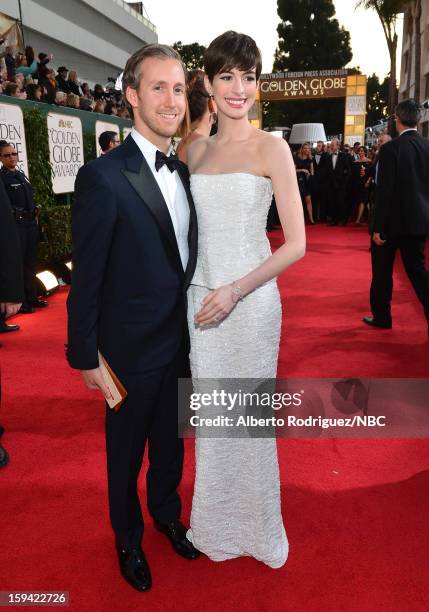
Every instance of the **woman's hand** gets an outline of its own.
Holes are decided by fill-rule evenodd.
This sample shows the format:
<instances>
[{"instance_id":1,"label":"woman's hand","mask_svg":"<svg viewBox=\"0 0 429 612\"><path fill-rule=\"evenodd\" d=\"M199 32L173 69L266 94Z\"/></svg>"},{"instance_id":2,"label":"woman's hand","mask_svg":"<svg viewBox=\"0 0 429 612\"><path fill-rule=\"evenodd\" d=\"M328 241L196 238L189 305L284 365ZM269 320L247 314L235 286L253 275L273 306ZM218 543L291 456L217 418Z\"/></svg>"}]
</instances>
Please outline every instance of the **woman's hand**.
<instances>
[{"instance_id":1,"label":"woman's hand","mask_svg":"<svg viewBox=\"0 0 429 612\"><path fill-rule=\"evenodd\" d=\"M202 326L216 324L226 318L233 309L235 305L233 298L233 294L231 285L225 285L208 293L202 301L203 307L195 316L194 322Z\"/></svg>"}]
</instances>

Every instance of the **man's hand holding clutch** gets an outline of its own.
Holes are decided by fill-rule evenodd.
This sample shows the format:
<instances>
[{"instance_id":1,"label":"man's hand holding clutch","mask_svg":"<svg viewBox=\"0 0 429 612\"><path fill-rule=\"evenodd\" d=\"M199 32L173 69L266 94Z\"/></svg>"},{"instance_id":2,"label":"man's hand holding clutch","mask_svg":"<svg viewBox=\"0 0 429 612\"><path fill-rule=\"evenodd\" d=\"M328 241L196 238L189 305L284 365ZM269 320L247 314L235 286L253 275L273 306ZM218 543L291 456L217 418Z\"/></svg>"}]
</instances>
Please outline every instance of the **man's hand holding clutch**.
<instances>
[{"instance_id":1,"label":"man's hand holding clutch","mask_svg":"<svg viewBox=\"0 0 429 612\"><path fill-rule=\"evenodd\" d=\"M127 391L109 365L101 353L99 351L99 367L91 370L82 370L82 374L86 385L89 389L97 389L102 392L110 408L115 410L117 412L127 396Z\"/></svg>"},{"instance_id":2,"label":"man's hand holding clutch","mask_svg":"<svg viewBox=\"0 0 429 612\"><path fill-rule=\"evenodd\" d=\"M88 370L81 370L84 381L87 387L92 390L100 390L103 394L106 400L106 401L112 399L112 395L103 377L102 372L100 367L94 369Z\"/></svg>"}]
</instances>

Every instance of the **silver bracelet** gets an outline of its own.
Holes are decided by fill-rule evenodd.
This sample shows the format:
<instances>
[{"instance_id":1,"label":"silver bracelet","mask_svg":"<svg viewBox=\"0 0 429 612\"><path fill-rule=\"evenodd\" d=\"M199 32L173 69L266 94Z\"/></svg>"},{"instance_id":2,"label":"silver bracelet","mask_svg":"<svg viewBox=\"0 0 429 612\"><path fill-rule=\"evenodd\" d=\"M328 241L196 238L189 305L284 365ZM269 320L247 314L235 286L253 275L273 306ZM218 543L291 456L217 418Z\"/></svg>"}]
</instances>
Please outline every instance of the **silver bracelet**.
<instances>
[{"instance_id":1,"label":"silver bracelet","mask_svg":"<svg viewBox=\"0 0 429 612\"><path fill-rule=\"evenodd\" d=\"M231 283L232 293L232 299L234 304L235 304L239 301L243 300L245 296L243 291L241 287L235 283L235 281Z\"/></svg>"}]
</instances>

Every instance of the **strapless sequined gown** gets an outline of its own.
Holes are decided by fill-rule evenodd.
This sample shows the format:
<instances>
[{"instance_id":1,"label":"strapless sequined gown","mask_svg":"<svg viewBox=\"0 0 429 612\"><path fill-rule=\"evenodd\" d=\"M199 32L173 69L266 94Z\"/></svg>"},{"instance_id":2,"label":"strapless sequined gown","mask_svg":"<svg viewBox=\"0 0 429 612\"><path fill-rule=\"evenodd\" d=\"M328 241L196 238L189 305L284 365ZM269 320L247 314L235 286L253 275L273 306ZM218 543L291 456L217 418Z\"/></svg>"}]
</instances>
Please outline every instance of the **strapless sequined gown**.
<instances>
[{"instance_id":1,"label":"strapless sequined gown","mask_svg":"<svg viewBox=\"0 0 429 612\"><path fill-rule=\"evenodd\" d=\"M191 176L191 188L197 212L199 233L199 251L197 268L188 293L189 305L188 316L191 344L191 369L193 379L252 378L263 379L276 377L281 321L281 303L275 279L250 294L238 304L226 319L216 326L200 328L194 324L194 316L201 308L201 301L208 291L236 280L258 266L270 256L271 252L265 229L267 216L272 197L271 179L246 173L211 174L195 174ZM287 559L288 543L281 515L279 474L276 441L272 438L203 438L196 435L196 474L189 537L197 548L214 561L220 561L240 556L251 556L274 568L281 567Z\"/></svg>"}]
</instances>

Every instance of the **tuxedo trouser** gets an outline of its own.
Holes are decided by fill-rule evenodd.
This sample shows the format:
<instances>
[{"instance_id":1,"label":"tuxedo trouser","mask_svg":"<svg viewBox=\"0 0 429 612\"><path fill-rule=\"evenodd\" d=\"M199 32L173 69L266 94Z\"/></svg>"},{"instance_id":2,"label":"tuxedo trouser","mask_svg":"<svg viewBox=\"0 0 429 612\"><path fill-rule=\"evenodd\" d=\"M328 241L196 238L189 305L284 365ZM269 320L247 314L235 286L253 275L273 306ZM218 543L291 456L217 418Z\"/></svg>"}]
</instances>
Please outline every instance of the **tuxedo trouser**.
<instances>
[{"instance_id":1,"label":"tuxedo trouser","mask_svg":"<svg viewBox=\"0 0 429 612\"><path fill-rule=\"evenodd\" d=\"M183 439L178 439L178 378L186 372L186 358L182 349L170 364L148 372L121 375L121 381L129 394L117 413L106 405L106 443L110 518L118 545L128 550L139 546L143 535L144 525L137 487L137 483L147 441L149 466L146 476L147 500L149 511L153 518L164 524L179 519L181 510L181 503L177 488L181 480L183 463Z\"/></svg>"},{"instance_id":2,"label":"tuxedo trouser","mask_svg":"<svg viewBox=\"0 0 429 612\"><path fill-rule=\"evenodd\" d=\"M328 194L329 202L329 207L328 214L335 223L340 221L344 222L347 221L348 216L347 214L346 191L345 187L333 187L335 186L329 188Z\"/></svg>"},{"instance_id":3,"label":"tuxedo trouser","mask_svg":"<svg viewBox=\"0 0 429 612\"><path fill-rule=\"evenodd\" d=\"M371 245L372 279L370 291L370 302L373 315L377 322L384 324L391 324L391 304L393 288L393 270L396 251L400 250L405 270L410 280L418 298L424 309L425 315L429 323L429 272L425 267L425 250L426 236L401 236L394 238L388 239L384 245L378 247L372 240Z\"/></svg>"},{"instance_id":4,"label":"tuxedo trouser","mask_svg":"<svg viewBox=\"0 0 429 612\"><path fill-rule=\"evenodd\" d=\"M36 299L37 295L35 280L37 260L37 252L39 240L39 228L37 224L29 225L19 225L17 222L17 228L20 244L23 264L24 286L25 301L30 302Z\"/></svg>"}]
</instances>

